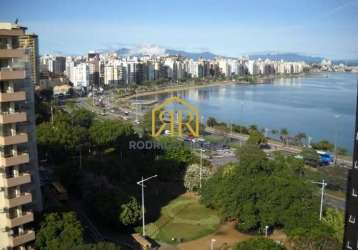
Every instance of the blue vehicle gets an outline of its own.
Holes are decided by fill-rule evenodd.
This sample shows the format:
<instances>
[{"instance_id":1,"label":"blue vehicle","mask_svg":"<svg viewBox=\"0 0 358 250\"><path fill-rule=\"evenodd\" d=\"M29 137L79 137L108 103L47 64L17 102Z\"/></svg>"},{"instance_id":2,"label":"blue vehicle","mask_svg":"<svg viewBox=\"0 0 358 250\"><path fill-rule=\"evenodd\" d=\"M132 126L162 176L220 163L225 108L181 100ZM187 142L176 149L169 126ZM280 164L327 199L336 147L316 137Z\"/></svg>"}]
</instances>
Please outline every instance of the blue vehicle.
<instances>
[{"instance_id":1,"label":"blue vehicle","mask_svg":"<svg viewBox=\"0 0 358 250\"><path fill-rule=\"evenodd\" d=\"M330 153L323 151L317 151L319 150L315 151L318 153L320 157L319 164L322 166L327 166L331 164L334 160L334 158Z\"/></svg>"}]
</instances>

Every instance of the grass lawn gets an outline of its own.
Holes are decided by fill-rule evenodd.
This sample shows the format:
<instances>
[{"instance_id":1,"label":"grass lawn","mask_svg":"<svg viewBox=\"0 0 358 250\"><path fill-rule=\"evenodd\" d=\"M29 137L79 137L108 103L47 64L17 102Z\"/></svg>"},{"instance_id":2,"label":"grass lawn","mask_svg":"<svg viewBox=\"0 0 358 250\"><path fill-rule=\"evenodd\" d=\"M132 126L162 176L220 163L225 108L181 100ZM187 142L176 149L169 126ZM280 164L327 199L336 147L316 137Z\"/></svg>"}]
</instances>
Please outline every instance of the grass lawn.
<instances>
[{"instance_id":1,"label":"grass lawn","mask_svg":"<svg viewBox=\"0 0 358 250\"><path fill-rule=\"evenodd\" d=\"M216 212L201 205L196 197L180 196L161 209L161 217L155 222L147 225L146 229L149 236L154 239L162 242L171 243L178 243L178 240L187 241L199 238L216 231L220 223L220 219ZM175 241L171 240L175 237Z\"/></svg>"}]
</instances>

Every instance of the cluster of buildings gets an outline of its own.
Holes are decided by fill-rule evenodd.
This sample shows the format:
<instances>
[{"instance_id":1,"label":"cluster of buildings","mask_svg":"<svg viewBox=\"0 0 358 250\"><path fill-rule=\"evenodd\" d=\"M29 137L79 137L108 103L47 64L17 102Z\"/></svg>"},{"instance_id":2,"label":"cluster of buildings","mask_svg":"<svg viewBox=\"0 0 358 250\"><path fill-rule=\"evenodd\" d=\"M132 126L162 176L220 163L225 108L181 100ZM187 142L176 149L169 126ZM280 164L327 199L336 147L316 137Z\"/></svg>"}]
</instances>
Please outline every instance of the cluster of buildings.
<instances>
[{"instance_id":1,"label":"cluster of buildings","mask_svg":"<svg viewBox=\"0 0 358 250\"><path fill-rule=\"evenodd\" d=\"M34 95L34 84L39 80L38 67L38 39L36 35L27 33L26 28L16 24L6 23L0 23L0 146L0 249L32 249L31 244L35 238L35 233L32 225L35 213L42 211L42 201L39 176L35 130Z\"/></svg>"},{"instance_id":2,"label":"cluster of buildings","mask_svg":"<svg viewBox=\"0 0 358 250\"><path fill-rule=\"evenodd\" d=\"M65 76L73 85L77 89L101 86L108 86L123 87L133 84L141 84L147 81L153 81L161 79L165 79L169 81L179 81L196 78L217 77L231 78L236 76L257 75L284 74L296 74L305 71L309 66L303 62L292 62L264 60L250 60L246 58L237 59L219 58L212 60L207 60L203 59L195 60L179 56L155 56L151 55L135 56L120 56L115 53L107 53L101 54L94 52L90 52L85 56L70 56L66 57L60 56L46 55L41 57L40 64L42 75Z\"/></svg>"}]
</instances>

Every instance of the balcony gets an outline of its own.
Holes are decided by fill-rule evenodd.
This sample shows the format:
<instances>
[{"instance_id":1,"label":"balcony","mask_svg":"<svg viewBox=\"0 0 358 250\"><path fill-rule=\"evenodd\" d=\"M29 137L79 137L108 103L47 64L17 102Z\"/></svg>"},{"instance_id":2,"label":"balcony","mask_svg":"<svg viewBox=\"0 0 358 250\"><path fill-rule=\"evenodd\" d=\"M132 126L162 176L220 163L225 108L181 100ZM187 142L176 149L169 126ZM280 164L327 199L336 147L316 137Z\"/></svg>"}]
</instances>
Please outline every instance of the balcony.
<instances>
[{"instance_id":1,"label":"balcony","mask_svg":"<svg viewBox=\"0 0 358 250\"><path fill-rule=\"evenodd\" d=\"M6 227L13 228L18 226L21 225L31 222L34 220L34 216L32 212L25 212L27 213L23 213L23 215L13 218L7 218L6 223Z\"/></svg>"},{"instance_id":2,"label":"balcony","mask_svg":"<svg viewBox=\"0 0 358 250\"><path fill-rule=\"evenodd\" d=\"M0 157L0 167L7 167L17 165L24 164L29 162L29 157L28 153L25 153L14 156L6 157Z\"/></svg>"},{"instance_id":3,"label":"balcony","mask_svg":"<svg viewBox=\"0 0 358 250\"><path fill-rule=\"evenodd\" d=\"M5 207L10 208L16 207L22 205L27 204L32 202L32 194L30 193L23 193L18 196L19 197L10 198L6 198L4 199L4 203Z\"/></svg>"},{"instance_id":4,"label":"balcony","mask_svg":"<svg viewBox=\"0 0 358 250\"><path fill-rule=\"evenodd\" d=\"M16 247L24 244L31 241L35 240L35 232L31 230L27 230L29 231L25 231L23 234L15 236L10 236L9 239L9 247Z\"/></svg>"},{"instance_id":5,"label":"balcony","mask_svg":"<svg viewBox=\"0 0 358 250\"><path fill-rule=\"evenodd\" d=\"M0 113L0 124L6 124L13 123L24 122L28 119L27 118L26 112L16 112L12 113L6 112L2 112L4 113Z\"/></svg>"},{"instance_id":6,"label":"balcony","mask_svg":"<svg viewBox=\"0 0 358 250\"><path fill-rule=\"evenodd\" d=\"M18 101L22 101L26 100L26 95L25 91L16 91L18 92L8 93L0 93L0 102L7 102Z\"/></svg>"},{"instance_id":7,"label":"balcony","mask_svg":"<svg viewBox=\"0 0 358 250\"><path fill-rule=\"evenodd\" d=\"M29 183L31 182L31 175L28 173L22 173L18 176L9 178L2 178L2 180L1 179L0 183L2 182L2 187L6 187L7 188L15 186L17 186Z\"/></svg>"},{"instance_id":8,"label":"balcony","mask_svg":"<svg viewBox=\"0 0 358 250\"><path fill-rule=\"evenodd\" d=\"M24 143L28 142L28 137L26 133L21 133L11 136L0 136L0 145L11 145Z\"/></svg>"},{"instance_id":9,"label":"balcony","mask_svg":"<svg viewBox=\"0 0 358 250\"><path fill-rule=\"evenodd\" d=\"M0 71L0 80L18 80L25 79L26 77L26 71L21 69L15 69L17 70L10 68L2 68Z\"/></svg>"},{"instance_id":10,"label":"balcony","mask_svg":"<svg viewBox=\"0 0 358 250\"><path fill-rule=\"evenodd\" d=\"M25 56L26 54L26 50L24 49L0 49L0 58L21 58Z\"/></svg>"}]
</instances>

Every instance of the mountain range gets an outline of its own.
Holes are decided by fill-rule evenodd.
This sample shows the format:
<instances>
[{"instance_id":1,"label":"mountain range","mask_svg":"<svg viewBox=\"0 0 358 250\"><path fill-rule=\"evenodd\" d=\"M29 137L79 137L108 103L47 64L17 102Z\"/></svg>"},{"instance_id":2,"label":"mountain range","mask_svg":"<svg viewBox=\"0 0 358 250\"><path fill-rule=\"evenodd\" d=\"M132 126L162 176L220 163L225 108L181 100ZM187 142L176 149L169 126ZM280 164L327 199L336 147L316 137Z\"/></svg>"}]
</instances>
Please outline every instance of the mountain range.
<instances>
[{"instance_id":1,"label":"mountain range","mask_svg":"<svg viewBox=\"0 0 358 250\"><path fill-rule=\"evenodd\" d=\"M192 52L181 50L170 49L166 49L154 46L148 47L142 47L130 49L128 48L121 48L115 51L122 56L127 56L131 55L131 56L154 55L179 55L196 60L202 58L207 60L211 60L217 57L232 58L234 57L227 57L218 55L208 51L204 52ZM321 62L324 58L319 56L311 56L298 53L290 52L286 52L282 53L278 52L263 52L257 53L248 54L249 59L258 59L260 58L264 60L267 59L273 60L296 61L304 61L308 63L317 63Z\"/></svg>"}]
</instances>

